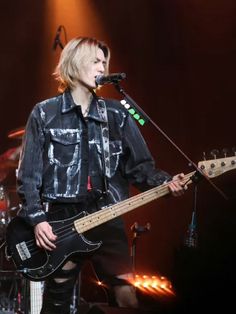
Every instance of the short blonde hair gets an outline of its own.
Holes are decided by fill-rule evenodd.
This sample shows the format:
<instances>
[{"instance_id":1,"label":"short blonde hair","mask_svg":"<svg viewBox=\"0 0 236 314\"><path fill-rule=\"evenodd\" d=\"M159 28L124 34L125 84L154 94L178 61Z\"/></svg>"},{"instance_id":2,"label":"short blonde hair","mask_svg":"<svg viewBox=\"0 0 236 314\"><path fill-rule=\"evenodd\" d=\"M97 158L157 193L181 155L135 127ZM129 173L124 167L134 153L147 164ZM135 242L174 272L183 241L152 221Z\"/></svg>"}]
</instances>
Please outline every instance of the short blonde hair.
<instances>
[{"instance_id":1,"label":"short blonde hair","mask_svg":"<svg viewBox=\"0 0 236 314\"><path fill-rule=\"evenodd\" d=\"M109 69L110 53L108 46L104 43L93 38L85 37L80 37L72 39L68 42L62 51L58 64L53 74L59 82L59 86L58 88L59 92L64 92L68 88L73 89L75 86L76 81L78 81L80 74L80 67L85 64L89 56L96 56L97 49L101 49L103 52L106 59L105 74L108 74Z\"/></svg>"}]
</instances>

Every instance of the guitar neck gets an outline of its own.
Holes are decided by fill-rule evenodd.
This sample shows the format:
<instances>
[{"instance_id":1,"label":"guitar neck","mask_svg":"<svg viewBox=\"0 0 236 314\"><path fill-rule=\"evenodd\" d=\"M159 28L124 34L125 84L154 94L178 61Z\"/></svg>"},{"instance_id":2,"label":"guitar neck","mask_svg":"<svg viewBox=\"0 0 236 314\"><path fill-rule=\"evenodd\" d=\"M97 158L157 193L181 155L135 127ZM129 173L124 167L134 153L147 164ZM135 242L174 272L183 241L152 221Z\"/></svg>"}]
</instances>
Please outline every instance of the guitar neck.
<instances>
[{"instance_id":1,"label":"guitar neck","mask_svg":"<svg viewBox=\"0 0 236 314\"><path fill-rule=\"evenodd\" d=\"M98 211L94 213L79 219L74 222L75 227L78 233L82 233L113 219L124 214L133 210L154 200L166 195L170 193L169 187L168 186L168 182L160 186L156 187L144 192L134 196L128 199L107 207L105 207ZM187 185L192 183L191 178L195 172L195 171L184 176L183 182Z\"/></svg>"}]
</instances>

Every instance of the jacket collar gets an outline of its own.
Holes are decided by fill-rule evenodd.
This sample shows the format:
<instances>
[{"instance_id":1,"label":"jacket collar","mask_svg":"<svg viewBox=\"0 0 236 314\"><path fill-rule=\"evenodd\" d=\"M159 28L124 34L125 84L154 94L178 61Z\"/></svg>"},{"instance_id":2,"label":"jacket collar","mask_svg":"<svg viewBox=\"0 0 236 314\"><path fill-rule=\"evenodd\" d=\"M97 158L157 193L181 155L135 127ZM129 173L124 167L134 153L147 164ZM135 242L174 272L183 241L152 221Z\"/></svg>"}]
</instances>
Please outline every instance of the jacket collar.
<instances>
[{"instance_id":1,"label":"jacket collar","mask_svg":"<svg viewBox=\"0 0 236 314\"><path fill-rule=\"evenodd\" d=\"M90 119L97 120L95 121L102 122L107 122L106 107L105 101L103 99L98 97L94 92L93 94L93 98L91 103L89 112L87 116ZM62 114L69 112L73 110L78 107L74 102L69 89L62 94L62 99L61 110Z\"/></svg>"}]
</instances>

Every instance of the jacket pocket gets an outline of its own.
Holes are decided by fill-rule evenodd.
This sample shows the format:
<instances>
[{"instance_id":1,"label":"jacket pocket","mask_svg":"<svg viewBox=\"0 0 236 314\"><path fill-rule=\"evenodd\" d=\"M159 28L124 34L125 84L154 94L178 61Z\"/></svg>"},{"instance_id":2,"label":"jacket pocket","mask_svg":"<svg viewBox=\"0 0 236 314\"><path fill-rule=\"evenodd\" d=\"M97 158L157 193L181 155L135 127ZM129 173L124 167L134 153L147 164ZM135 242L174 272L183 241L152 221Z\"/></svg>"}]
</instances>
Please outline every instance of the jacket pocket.
<instances>
[{"instance_id":1,"label":"jacket pocket","mask_svg":"<svg viewBox=\"0 0 236 314\"><path fill-rule=\"evenodd\" d=\"M77 129L49 129L50 136L50 140L48 152L48 157L51 164L56 164L61 167L68 167L77 164L79 155L80 147L80 131Z\"/></svg>"}]
</instances>

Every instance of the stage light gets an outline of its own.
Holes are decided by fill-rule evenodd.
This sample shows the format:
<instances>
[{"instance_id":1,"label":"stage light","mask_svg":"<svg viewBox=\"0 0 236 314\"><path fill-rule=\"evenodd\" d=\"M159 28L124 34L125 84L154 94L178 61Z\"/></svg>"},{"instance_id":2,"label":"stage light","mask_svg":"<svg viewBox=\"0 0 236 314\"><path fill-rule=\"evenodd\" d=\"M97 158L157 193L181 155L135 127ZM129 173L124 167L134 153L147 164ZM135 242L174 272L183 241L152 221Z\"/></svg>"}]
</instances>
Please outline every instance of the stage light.
<instances>
[{"instance_id":1,"label":"stage light","mask_svg":"<svg viewBox=\"0 0 236 314\"><path fill-rule=\"evenodd\" d=\"M165 277L164 276L152 275L144 275L136 274L133 280L131 279L130 281L132 285L138 289L142 290L141 291L151 295L168 296L174 296L175 292L173 291L171 282Z\"/></svg>"}]
</instances>

